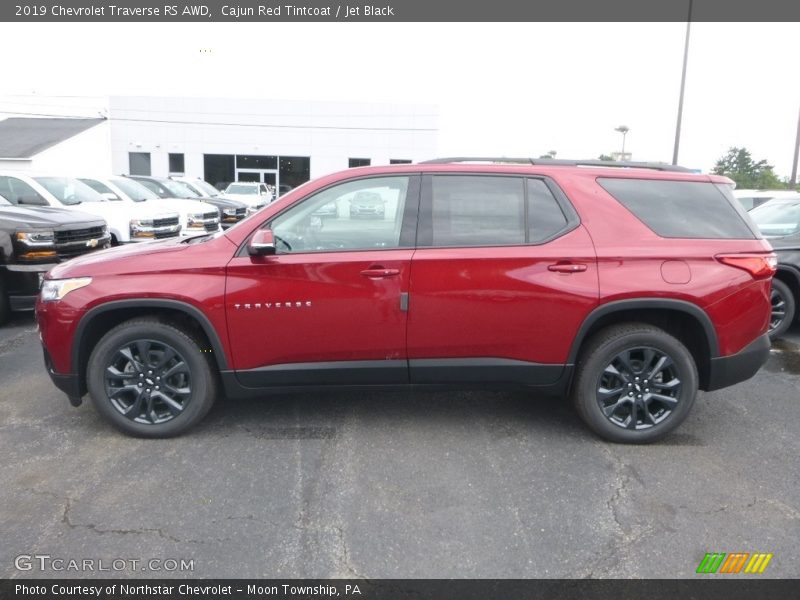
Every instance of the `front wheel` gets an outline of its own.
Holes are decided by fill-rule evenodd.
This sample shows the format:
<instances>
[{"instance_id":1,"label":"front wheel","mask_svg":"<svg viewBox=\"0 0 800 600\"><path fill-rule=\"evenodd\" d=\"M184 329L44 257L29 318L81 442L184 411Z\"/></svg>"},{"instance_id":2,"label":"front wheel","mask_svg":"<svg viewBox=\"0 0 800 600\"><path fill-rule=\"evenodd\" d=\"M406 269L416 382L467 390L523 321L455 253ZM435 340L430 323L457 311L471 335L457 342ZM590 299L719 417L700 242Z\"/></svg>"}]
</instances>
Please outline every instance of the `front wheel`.
<instances>
[{"instance_id":1,"label":"front wheel","mask_svg":"<svg viewBox=\"0 0 800 600\"><path fill-rule=\"evenodd\" d=\"M776 339L782 336L789 327L794 319L796 305L794 297L790 288L783 282L777 279L773 279L771 290L771 312L769 328L768 332L771 339Z\"/></svg>"},{"instance_id":2,"label":"front wheel","mask_svg":"<svg viewBox=\"0 0 800 600\"><path fill-rule=\"evenodd\" d=\"M581 353L573 389L573 401L581 418L596 433L608 441L624 443L647 443L655 441L679 426L687 416L695 400L698 387L697 369L692 355L681 342L661 329L647 324L633 323L608 327L596 334Z\"/></svg>"},{"instance_id":3,"label":"front wheel","mask_svg":"<svg viewBox=\"0 0 800 600\"><path fill-rule=\"evenodd\" d=\"M87 371L87 384L94 405L99 413L124 432L141 437L168 437L180 434L200 421L211 408L216 394L216 380L199 340L171 324L152 319L133 319L114 328L101 339L90 356Z\"/></svg>"}]
</instances>

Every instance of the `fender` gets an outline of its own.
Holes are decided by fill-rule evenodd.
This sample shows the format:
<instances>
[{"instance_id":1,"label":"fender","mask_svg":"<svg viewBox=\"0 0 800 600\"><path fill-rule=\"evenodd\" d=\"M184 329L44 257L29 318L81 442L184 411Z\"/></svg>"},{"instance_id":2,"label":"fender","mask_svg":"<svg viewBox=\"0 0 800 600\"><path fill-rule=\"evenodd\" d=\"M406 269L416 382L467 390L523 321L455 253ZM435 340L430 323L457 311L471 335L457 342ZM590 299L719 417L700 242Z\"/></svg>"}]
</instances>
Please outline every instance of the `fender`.
<instances>
[{"instance_id":1,"label":"fender","mask_svg":"<svg viewBox=\"0 0 800 600\"><path fill-rule=\"evenodd\" d=\"M711 359L719 356L719 345L716 331L710 318L705 311L698 306L686 301L674 299L634 298L610 302L602 305L593 310L585 319L581 325L574 339L568 358L568 364L574 365L580 348L588 331L602 317L621 311L641 309L656 309L677 311L685 313L699 321L702 326L709 346Z\"/></svg>"},{"instance_id":2,"label":"fender","mask_svg":"<svg viewBox=\"0 0 800 600\"><path fill-rule=\"evenodd\" d=\"M213 349L216 361L220 370L224 370L228 368L227 358L215 329L204 313L194 306L182 301L164 299L142 298L133 298L104 303L89 310L81 319L75 331L71 356L73 370L77 371L79 364L81 344L87 327L95 318L102 314L119 309L130 308L166 308L182 312L198 321L201 327L208 338Z\"/></svg>"}]
</instances>

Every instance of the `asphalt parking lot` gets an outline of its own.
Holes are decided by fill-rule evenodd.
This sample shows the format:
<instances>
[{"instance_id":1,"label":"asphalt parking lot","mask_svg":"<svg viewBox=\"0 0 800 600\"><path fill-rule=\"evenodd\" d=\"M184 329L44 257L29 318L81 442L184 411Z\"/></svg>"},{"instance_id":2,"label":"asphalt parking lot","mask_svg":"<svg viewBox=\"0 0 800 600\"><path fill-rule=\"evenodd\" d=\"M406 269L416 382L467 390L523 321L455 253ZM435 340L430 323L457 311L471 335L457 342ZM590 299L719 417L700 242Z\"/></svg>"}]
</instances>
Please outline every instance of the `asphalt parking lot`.
<instances>
[{"instance_id":1,"label":"asphalt parking lot","mask_svg":"<svg viewBox=\"0 0 800 600\"><path fill-rule=\"evenodd\" d=\"M523 392L415 393L396 392L275 397L261 401L220 401L201 425L179 439L148 441L125 437L100 420L89 403L73 409L46 377L33 318L22 316L0 329L0 534L0 577L311 577L418 578L617 577L690 578L706 552L770 552L775 555L763 577L800 577L800 326L774 348L769 364L752 380L723 391L701 395L686 424L662 443L641 447L607 444L592 436L565 402L530 398ZM14 563L19 555L45 555L66 561L88 559L125 567L100 573L40 567L35 559ZM170 560L190 562L191 568L173 570Z\"/></svg>"}]
</instances>

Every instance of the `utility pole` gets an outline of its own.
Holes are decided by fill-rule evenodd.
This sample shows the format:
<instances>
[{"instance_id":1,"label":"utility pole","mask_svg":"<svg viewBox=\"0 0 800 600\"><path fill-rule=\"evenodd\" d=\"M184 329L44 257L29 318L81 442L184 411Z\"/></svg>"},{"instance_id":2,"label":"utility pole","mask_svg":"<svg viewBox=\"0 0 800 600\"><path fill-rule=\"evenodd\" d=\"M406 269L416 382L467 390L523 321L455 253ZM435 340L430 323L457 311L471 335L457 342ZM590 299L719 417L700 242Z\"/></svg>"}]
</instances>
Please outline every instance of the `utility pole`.
<instances>
[{"instance_id":1,"label":"utility pole","mask_svg":"<svg viewBox=\"0 0 800 600\"><path fill-rule=\"evenodd\" d=\"M797 183L798 158L798 154L800 150L800 112L799 110L795 147L794 149L793 162L790 181L790 187L796 187Z\"/></svg>"},{"instance_id":2,"label":"utility pole","mask_svg":"<svg viewBox=\"0 0 800 600\"><path fill-rule=\"evenodd\" d=\"M677 165L680 142L681 127L684 96L686 72L687 68L692 8L692 4L693 0L689 0L689 6L686 31L681 81L677 120L674 145L672 165Z\"/></svg>"}]
</instances>

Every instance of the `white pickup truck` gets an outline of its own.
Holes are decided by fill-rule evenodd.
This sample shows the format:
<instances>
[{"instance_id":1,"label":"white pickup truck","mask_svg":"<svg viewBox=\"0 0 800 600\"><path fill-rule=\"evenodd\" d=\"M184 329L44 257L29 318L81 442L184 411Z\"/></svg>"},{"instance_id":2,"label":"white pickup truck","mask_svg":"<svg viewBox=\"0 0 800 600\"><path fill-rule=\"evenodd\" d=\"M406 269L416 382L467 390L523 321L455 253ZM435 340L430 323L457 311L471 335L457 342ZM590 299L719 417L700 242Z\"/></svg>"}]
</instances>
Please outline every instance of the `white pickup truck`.
<instances>
[{"instance_id":1,"label":"white pickup truck","mask_svg":"<svg viewBox=\"0 0 800 600\"><path fill-rule=\"evenodd\" d=\"M79 177L78 179L116 205L135 205L148 207L152 210L161 210L178 213L181 226L181 235L216 232L220 230L220 219L219 212L216 207L207 203L185 199L162 199L149 189L140 183L127 177L111 175L105 176Z\"/></svg>"},{"instance_id":2,"label":"white pickup truck","mask_svg":"<svg viewBox=\"0 0 800 600\"><path fill-rule=\"evenodd\" d=\"M11 203L20 205L62 207L72 209L102 217L106 222L114 244L148 241L178 236L181 228L177 211L146 205L112 203L84 183L76 179L62 176L34 175L10 171L0 173L0 186L5 192L4 194Z\"/></svg>"}]
</instances>

